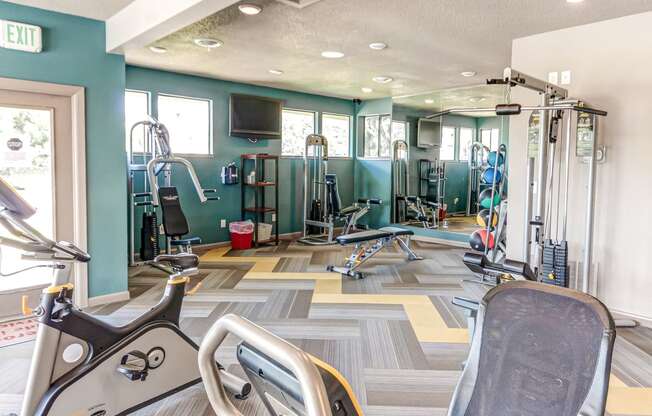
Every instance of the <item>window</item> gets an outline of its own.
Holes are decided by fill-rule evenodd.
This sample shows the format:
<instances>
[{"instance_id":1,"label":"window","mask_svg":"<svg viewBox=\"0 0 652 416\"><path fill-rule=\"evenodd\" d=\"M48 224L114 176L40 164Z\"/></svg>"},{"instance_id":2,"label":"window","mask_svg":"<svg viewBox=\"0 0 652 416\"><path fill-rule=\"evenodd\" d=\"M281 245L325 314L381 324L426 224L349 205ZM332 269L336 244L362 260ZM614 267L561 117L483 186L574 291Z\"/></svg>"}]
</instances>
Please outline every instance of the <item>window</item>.
<instances>
[{"instance_id":1,"label":"window","mask_svg":"<svg viewBox=\"0 0 652 416\"><path fill-rule=\"evenodd\" d=\"M132 126L136 123L147 119L148 114L150 113L149 102L149 93L147 92L130 90L125 90L125 115L126 149L128 153L130 150L130 134ZM136 152L143 152L145 128L141 126L133 130L133 147L131 151Z\"/></svg>"},{"instance_id":2,"label":"window","mask_svg":"<svg viewBox=\"0 0 652 416\"><path fill-rule=\"evenodd\" d=\"M390 158L391 130L391 116L387 115L377 116L368 116L364 117L364 140L363 157L378 158Z\"/></svg>"},{"instance_id":3,"label":"window","mask_svg":"<svg viewBox=\"0 0 652 416\"><path fill-rule=\"evenodd\" d=\"M444 126L442 129L442 137L440 151L439 156L440 160L445 161L455 160L455 127L450 127Z\"/></svg>"},{"instance_id":4,"label":"window","mask_svg":"<svg viewBox=\"0 0 652 416\"><path fill-rule=\"evenodd\" d=\"M321 130L323 135L328 139L329 149L329 156L336 157L350 157L350 117L345 115L327 114L322 114L321 119Z\"/></svg>"},{"instance_id":5,"label":"window","mask_svg":"<svg viewBox=\"0 0 652 416\"><path fill-rule=\"evenodd\" d=\"M166 126L170 134L170 146L173 153L192 155L212 155L212 137L211 100L165 95L158 95L158 120Z\"/></svg>"},{"instance_id":6,"label":"window","mask_svg":"<svg viewBox=\"0 0 652 416\"><path fill-rule=\"evenodd\" d=\"M282 113L282 156L304 156L306 138L307 136L316 132L315 121L315 112L284 109Z\"/></svg>"},{"instance_id":7,"label":"window","mask_svg":"<svg viewBox=\"0 0 652 416\"><path fill-rule=\"evenodd\" d=\"M470 148L473 142L474 129L470 128L466 128L462 127L459 133L460 137L459 138L459 156L458 160L463 161L469 161Z\"/></svg>"},{"instance_id":8,"label":"window","mask_svg":"<svg viewBox=\"0 0 652 416\"><path fill-rule=\"evenodd\" d=\"M498 150L499 144L500 144L499 129L495 128L490 129L481 129L480 131L481 141L483 145L487 147L492 151Z\"/></svg>"},{"instance_id":9,"label":"window","mask_svg":"<svg viewBox=\"0 0 652 416\"><path fill-rule=\"evenodd\" d=\"M407 122L401 121L392 121L391 128L391 141L393 142L399 140L407 141Z\"/></svg>"}]
</instances>

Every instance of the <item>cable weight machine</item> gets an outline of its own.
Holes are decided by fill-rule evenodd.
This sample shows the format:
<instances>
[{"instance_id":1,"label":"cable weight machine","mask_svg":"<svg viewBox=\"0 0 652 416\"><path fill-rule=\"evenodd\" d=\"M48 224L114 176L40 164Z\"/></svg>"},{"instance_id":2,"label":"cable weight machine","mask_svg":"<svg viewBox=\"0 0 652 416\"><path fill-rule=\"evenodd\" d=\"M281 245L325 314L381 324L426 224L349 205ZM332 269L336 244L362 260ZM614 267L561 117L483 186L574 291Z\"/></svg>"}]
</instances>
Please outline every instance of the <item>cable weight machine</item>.
<instances>
[{"instance_id":1,"label":"cable weight machine","mask_svg":"<svg viewBox=\"0 0 652 416\"><path fill-rule=\"evenodd\" d=\"M204 189L201 185L193 166L187 159L173 155L170 147L169 132L164 124L149 116L148 119L137 122L130 129L127 163L128 174L127 185L129 212L129 265L132 266L150 263L161 251L159 244L159 228L157 210L160 204L159 195L159 187L171 187L172 165L180 165L188 172L195 191L201 203L221 199L215 195L217 189ZM137 208L143 208L142 215L140 261L136 260L135 240L136 236L136 212ZM134 136L134 131L140 126L143 130L143 141L141 149L135 149L136 142ZM165 252L170 255L171 251L170 237L165 237Z\"/></svg>"}]
</instances>

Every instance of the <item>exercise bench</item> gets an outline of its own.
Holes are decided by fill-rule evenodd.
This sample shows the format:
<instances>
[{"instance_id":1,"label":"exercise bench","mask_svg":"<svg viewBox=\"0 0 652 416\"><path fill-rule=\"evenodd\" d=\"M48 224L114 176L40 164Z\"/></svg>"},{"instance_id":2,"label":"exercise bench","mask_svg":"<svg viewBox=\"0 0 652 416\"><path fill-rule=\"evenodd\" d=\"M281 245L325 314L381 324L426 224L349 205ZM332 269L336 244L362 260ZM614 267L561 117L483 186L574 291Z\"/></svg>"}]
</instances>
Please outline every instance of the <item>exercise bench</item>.
<instances>
[{"instance_id":1,"label":"exercise bench","mask_svg":"<svg viewBox=\"0 0 652 416\"><path fill-rule=\"evenodd\" d=\"M414 233L413 231L395 227L384 227L377 230L370 230L338 236L336 240L341 246L355 245L352 253L348 258L344 266L336 266L328 265L327 271L338 272L345 276L353 277L359 279L364 278L363 274L357 270L362 264L386 247L393 246L394 242L398 243L400 248L407 254L409 260L422 260L409 246L410 238Z\"/></svg>"}]
</instances>

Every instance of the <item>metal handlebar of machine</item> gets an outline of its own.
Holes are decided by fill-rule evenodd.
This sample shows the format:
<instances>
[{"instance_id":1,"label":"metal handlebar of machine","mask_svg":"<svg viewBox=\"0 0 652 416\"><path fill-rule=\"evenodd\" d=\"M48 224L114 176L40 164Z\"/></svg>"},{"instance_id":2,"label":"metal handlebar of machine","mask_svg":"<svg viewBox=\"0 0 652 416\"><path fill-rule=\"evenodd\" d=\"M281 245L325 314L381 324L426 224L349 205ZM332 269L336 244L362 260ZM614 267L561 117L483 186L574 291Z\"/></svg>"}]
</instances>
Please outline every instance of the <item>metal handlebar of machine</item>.
<instances>
[{"instance_id":1,"label":"metal handlebar of machine","mask_svg":"<svg viewBox=\"0 0 652 416\"><path fill-rule=\"evenodd\" d=\"M0 237L0 246L12 247L30 254L24 254L23 258L34 260L75 261L85 263L91 261L91 256L85 251L71 243L64 241L56 242L46 237L25 221L36 213L35 209L21 197L13 187L0 177L0 224L17 238ZM56 273L55 284L66 284L69 276L65 273ZM60 268L56 265L40 265L35 267L51 267L55 269ZM30 267L19 271L8 274L13 275L34 267Z\"/></svg>"},{"instance_id":2,"label":"metal handlebar of machine","mask_svg":"<svg viewBox=\"0 0 652 416\"><path fill-rule=\"evenodd\" d=\"M216 352L228 334L232 334L240 338L245 342L262 353L270 357L292 372L300 383L305 408L308 416L333 416L329 404L327 391L319 371L307 353L247 320L234 314L229 314L222 317L210 328L200 346L198 357L199 368L209 400L216 414L223 416L242 416L241 412L232 404L227 395L222 380L223 373L220 372L214 358Z\"/></svg>"}]
</instances>

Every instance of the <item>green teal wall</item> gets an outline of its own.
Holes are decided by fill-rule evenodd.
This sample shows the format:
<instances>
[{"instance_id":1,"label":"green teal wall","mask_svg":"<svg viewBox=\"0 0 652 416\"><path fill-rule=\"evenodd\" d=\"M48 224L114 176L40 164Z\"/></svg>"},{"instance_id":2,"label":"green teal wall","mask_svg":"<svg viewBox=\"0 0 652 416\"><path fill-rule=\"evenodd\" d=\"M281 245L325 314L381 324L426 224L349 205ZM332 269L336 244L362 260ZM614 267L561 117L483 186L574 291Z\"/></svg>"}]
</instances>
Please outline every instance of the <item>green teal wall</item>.
<instances>
[{"instance_id":1,"label":"green teal wall","mask_svg":"<svg viewBox=\"0 0 652 416\"><path fill-rule=\"evenodd\" d=\"M136 67L126 66L126 88L135 90L150 91L152 99L152 115L157 116L156 93L163 93L210 99L213 104L213 135L214 157L187 157L192 163L204 188L216 188L221 200L200 204L185 172L173 171L172 182L178 188L183 209L189 220L192 235L201 237L205 244L229 240L228 228L219 228L220 218L228 222L240 220L240 186L225 186L220 183L220 169L229 162L236 161L240 166L240 155L244 153L267 153L281 155L281 140L262 140L254 145L245 139L229 136L229 98L232 93L250 94L283 99L285 106L296 109L343 114L354 116L354 105L352 101L270 88ZM280 233L302 231L303 211L303 158L281 158L279 164L279 208L278 221ZM354 171L354 159L330 159L329 172L336 173L339 179L339 191L344 205L353 203L354 189L352 178ZM270 193L269 201L274 201ZM352 143L354 137L352 128Z\"/></svg>"},{"instance_id":2,"label":"green teal wall","mask_svg":"<svg viewBox=\"0 0 652 416\"><path fill-rule=\"evenodd\" d=\"M43 28L44 51L39 54L0 49L0 77L4 77L62 84L85 86L86 108L87 188L88 204L88 249L92 257L89 267L89 297L98 296L127 290L127 268L125 231L127 227L127 217L124 205L125 186L126 180L124 152L124 102L125 68L123 56L105 53L105 26L103 22L6 3L0 1L0 18L36 25Z\"/></svg>"},{"instance_id":3,"label":"green teal wall","mask_svg":"<svg viewBox=\"0 0 652 416\"><path fill-rule=\"evenodd\" d=\"M365 159L358 157L355 161L354 179L355 183L355 198L379 198L383 200L383 205L374 207L362 221L373 227L381 227L390 223L391 209L391 163L389 159ZM392 102L391 98L380 99L363 101L358 107L356 113L356 137L364 133L364 129L359 125L365 115L392 114ZM363 150L359 148L356 154L361 155ZM363 140L356 140L360 147Z\"/></svg>"}]
</instances>

